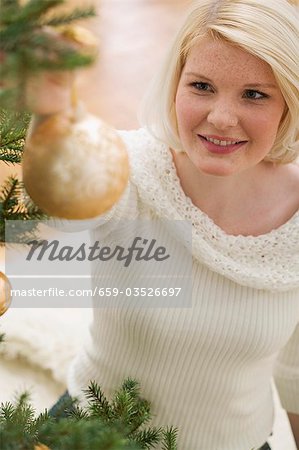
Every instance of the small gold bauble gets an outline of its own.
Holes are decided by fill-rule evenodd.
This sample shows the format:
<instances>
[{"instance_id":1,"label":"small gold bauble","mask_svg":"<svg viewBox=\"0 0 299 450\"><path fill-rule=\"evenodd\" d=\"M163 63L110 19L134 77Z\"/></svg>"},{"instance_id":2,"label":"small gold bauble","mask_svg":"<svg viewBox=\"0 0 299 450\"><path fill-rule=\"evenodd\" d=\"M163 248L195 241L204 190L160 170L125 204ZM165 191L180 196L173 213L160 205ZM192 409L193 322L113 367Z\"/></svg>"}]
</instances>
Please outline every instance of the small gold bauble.
<instances>
[{"instance_id":1,"label":"small gold bauble","mask_svg":"<svg viewBox=\"0 0 299 450\"><path fill-rule=\"evenodd\" d=\"M10 305L11 301L11 285L8 278L7 277L3 272L0 272L0 316L1 316L6 312Z\"/></svg>"},{"instance_id":2,"label":"small gold bauble","mask_svg":"<svg viewBox=\"0 0 299 450\"><path fill-rule=\"evenodd\" d=\"M23 179L26 190L34 202L44 211L51 216L69 219L87 219L100 215L112 207L120 197L127 185L129 174L128 155L124 144L116 131L94 116L79 108L74 112L54 115L36 126L32 125L26 144L22 162L23 166Z\"/></svg>"},{"instance_id":3,"label":"small gold bauble","mask_svg":"<svg viewBox=\"0 0 299 450\"><path fill-rule=\"evenodd\" d=\"M39 444L41 443L38 444L34 446L34 450L49 450L51 449L47 446L43 444Z\"/></svg>"},{"instance_id":4,"label":"small gold bauble","mask_svg":"<svg viewBox=\"0 0 299 450\"><path fill-rule=\"evenodd\" d=\"M77 44L84 46L86 50L97 52L98 46L98 42L93 33L87 29L80 26L72 24L73 25L67 25L61 26L56 28L61 36Z\"/></svg>"}]
</instances>

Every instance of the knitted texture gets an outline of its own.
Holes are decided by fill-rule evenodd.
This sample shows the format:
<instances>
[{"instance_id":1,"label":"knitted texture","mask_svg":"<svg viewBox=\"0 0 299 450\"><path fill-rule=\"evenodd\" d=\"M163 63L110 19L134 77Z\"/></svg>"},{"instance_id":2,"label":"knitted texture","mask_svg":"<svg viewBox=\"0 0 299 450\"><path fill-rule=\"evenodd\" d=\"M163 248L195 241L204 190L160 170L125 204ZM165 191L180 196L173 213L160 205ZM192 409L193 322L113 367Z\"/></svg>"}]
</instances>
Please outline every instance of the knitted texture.
<instances>
[{"instance_id":1,"label":"knitted texture","mask_svg":"<svg viewBox=\"0 0 299 450\"><path fill-rule=\"evenodd\" d=\"M282 290L299 287L299 211L285 224L269 233L258 236L238 236L228 235L220 228L204 213L194 206L190 198L186 196L180 184L170 151L165 144L159 143L142 128L135 135L122 133L123 138L128 137L128 146L132 162L132 181L138 188L138 193L144 203L162 218L187 220L193 224L193 256L214 270L241 284L261 289Z\"/></svg>"},{"instance_id":2,"label":"knitted texture","mask_svg":"<svg viewBox=\"0 0 299 450\"><path fill-rule=\"evenodd\" d=\"M163 219L190 221L192 225L192 306L188 308L95 308L89 337L82 351L72 364L68 383L71 394L78 396L91 379L95 379L110 396L124 378L129 376L141 382L142 394L152 402L153 423L157 425L173 425L179 428L179 450L248 450L262 446L273 429L273 403L270 379L275 376L284 408L299 414L299 268L298 264L299 246L299 216L298 212L285 224L269 233L257 237L228 235L217 226L186 197L182 189L168 148L142 129L137 131L120 132L128 148L131 167L131 181L120 202L105 216L75 225L92 229L93 242L112 232L110 219L127 219L157 217ZM111 272L111 280L127 276L119 272L117 265ZM100 283L99 270L96 263L93 272L95 285ZM130 285L130 278L121 280Z\"/></svg>"}]
</instances>

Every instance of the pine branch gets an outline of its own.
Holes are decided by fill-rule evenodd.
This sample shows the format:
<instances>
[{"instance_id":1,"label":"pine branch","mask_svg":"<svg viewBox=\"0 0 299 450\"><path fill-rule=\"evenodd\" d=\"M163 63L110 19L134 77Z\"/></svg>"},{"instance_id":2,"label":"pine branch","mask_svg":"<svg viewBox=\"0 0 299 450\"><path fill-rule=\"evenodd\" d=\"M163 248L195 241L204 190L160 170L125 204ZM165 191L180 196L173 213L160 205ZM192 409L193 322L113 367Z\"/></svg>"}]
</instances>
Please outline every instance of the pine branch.
<instances>
[{"instance_id":1,"label":"pine branch","mask_svg":"<svg viewBox=\"0 0 299 450\"><path fill-rule=\"evenodd\" d=\"M2 211L3 219L7 219L11 213L12 214L15 207L18 203L18 199L21 193L20 188L20 184L18 180L14 177L9 177L5 183L2 188L2 192L0 194L0 201L2 204Z\"/></svg>"},{"instance_id":2,"label":"pine branch","mask_svg":"<svg viewBox=\"0 0 299 450\"><path fill-rule=\"evenodd\" d=\"M33 436L34 439L38 440L39 436L39 430L49 421L53 422L53 418L50 417L47 411L41 413L30 423L28 427L28 431L29 435Z\"/></svg>"},{"instance_id":3,"label":"pine branch","mask_svg":"<svg viewBox=\"0 0 299 450\"><path fill-rule=\"evenodd\" d=\"M29 0L23 7L19 9L19 13L15 14L14 20L18 22L23 22L30 23L30 22L34 24L38 22L41 16L47 13L51 9L55 7L64 3L64 0Z\"/></svg>"},{"instance_id":4,"label":"pine branch","mask_svg":"<svg viewBox=\"0 0 299 450\"><path fill-rule=\"evenodd\" d=\"M2 191L0 194L0 242L12 242L25 243L34 238L37 222L47 217L39 208L34 205L25 192L23 184L16 177L9 177L2 187ZM16 221L16 226L14 227L10 226L9 231L9 236L5 236L5 220ZM17 221L22 221L21 225L17 226L18 225Z\"/></svg>"},{"instance_id":5,"label":"pine branch","mask_svg":"<svg viewBox=\"0 0 299 450\"><path fill-rule=\"evenodd\" d=\"M1 12L0 21L0 27L7 25L10 21L10 17L14 14L20 9L19 0L0 0L0 8Z\"/></svg>"},{"instance_id":6,"label":"pine branch","mask_svg":"<svg viewBox=\"0 0 299 450\"><path fill-rule=\"evenodd\" d=\"M94 56L87 54L80 54L73 48L64 46L59 42L53 40L52 43L48 41L46 45L41 52L33 53L29 48L25 48L18 53L20 60L24 60L24 69L27 73L31 73L43 70L72 70L79 67L83 67L91 64L94 60ZM48 58L50 53L55 54L52 59Z\"/></svg>"},{"instance_id":7,"label":"pine branch","mask_svg":"<svg viewBox=\"0 0 299 450\"><path fill-rule=\"evenodd\" d=\"M0 18L0 49L4 52L16 52L22 47L26 47L30 41L30 37L39 32L44 31L45 25L50 25L53 27L64 25L83 19L96 16L95 8L91 6L85 8L76 8L68 14L64 13L57 15L48 16L49 9L65 3L65 0L33 0L29 1L22 7L5 6L2 0L0 0L1 17ZM27 49L36 52L38 48L29 48Z\"/></svg>"},{"instance_id":8,"label":"pine branch","mask_svg":"<svg viewBox=\"0 0 299 450\"><path fill-rule=\"evenodd\" d=\"M149 429L140 431L134 435L134 442L135 442L140 445L142 449L149 449L155 444L157 444L161 442L162 433L162 429L160 428L153 428Z\"/></svg>"},{"instance_id":9,"label":"pine branch","mask_svg":"<svg viewBox=\"0 0 299 450\"><path fill-rule=\"evenodd\" d=\"M0 408L0 423L2 422L6 422L7 424L10 422L12 422L15 409L15 406L10 402L4 402L6 403L1 403Z\"/></svg>"},{"instance_id":10,"label":"pine branch","mask_svg":"<svg viewBox=\"0 0 299 450\"><path fill-rule=\"evenodd\" d=\"M113 412L114 416L120 419L125 425L130 425L136 410L135 408L136 404L136 400L131 397L130 393L122 390L117 392L113 403Z\"/></svg>"},{"instance_id":11,"label":"pine branch","mask_svg":"<svg viewBox=\"0 0 299 450\"><path fill-rule=\"evenodd\" d=\"M112 420L113 416L113 411L111 406L109 402L99 386L93 381L92 381L88 387L88 389L83 391L87 400L89 400L89 412L92 417L97 416L106 421Z\"/></svg>"},{"instance_id":12,"label":"pine branch","mask_svg":"<svg viewBox=\"0 0 299 450\"><path fill-rule=\"evenodd\" d=\"M20 227L16 227L15 234L11 226L8 240L11 242L25 243L28 239L33 239L36 227L36 223L32 222L46 218L46 215L38 208L33 203L26 193L23 184L15 177L8 177L1 188L0 197L0 242L5 242L5 220L11 220L16 221L20 220L28 222L25 228L23 225L20 233ZM21 163L26 134L30 119L30 115L25 113L11 112L0 108L0 161L7 163Z\"/></svg>"},{"instance_id":13,"label":"pine branch","mask_svg":"<svg viewBox=\"0 0 299 450\"><path fill-rule=\"evenodd\" d=\"M139 383L135 380L130 379L132 378L128 378L124 380L124 381L121 389L125 391L126 392L130 393L131 397L136 399L140 397L140 387Z\"/></svg>"},{"instance_id":14,"label":"pine branch","mask_svg":"<svg viewBox=\"0 0 299 450\"><path fill-rule=\"evenodd\" d=\"M26 193L24 189L23 183L16 178L11 175L6 181L2 187L2 191L0 194L0 203L2 207L2 218L6 220L18 220L20 217L24 220L39 220L45 218L45 214L34 205Z\"/></svg>"},{"instance_id":15,"label":"pine branch","mask_svg":"<svg viewBox=\"0 0 299 450\"><path fill-rule=\"evenodd\" d=\"M39 441L45 444L54 450L56 449L63 450L93 450L97 449L106 450L141 450L133 443L129 443L122 433L111 425L109 426L95 419L86 421L84 420L76 421L72 419L62 419L61 421L54 423L46 423L41 429L39 435Z\"/></svg>"},{"instance_id":16,"label":"pine branch","mask_svg":"<svg viewBox=\"0 0 299 450\"><path fill-rule=\"evenodd\" d=\"M33 446L36 441L36 431L34 426L36 422L34 415L34 409L28 404L28 395L26 392L18 398L14 404L9 402L0 405L0 424L1 446L1 450L32 450Z\"/></svg>"},{"instance_id":17,"label":"pine branch","mask_svg":"<svg viewBox=\"0 0 299 450\"><path fill-rule=\"evenodd\" d=\"M74 21L81 20L87 18L93 17L95 15L94 8L91 6L84 9L79 8L75 8L71 13L63 15L58 16L54 16L41 22L41 26L48 26L55 27L68 24Z\"/></svg>"},{"instance_id":18,"label":"pine branch","mask_svg":"<svg viewBox=\"0 0 299 450\"><path fill-rule=\"evenodd\" d=\"M89 415L87 411L85 411L77 405L75 405L69 413L70 417L76 419L74 420L79 420L86 419L90 416Z\"/></svg>"},{"instance_id":19,"label":"pine branch","mask_svg":"<svg viewBox=\"0 0 299 450\"><path fill-rule=\"evenodd\" d=\"M24 392L18 395L17 394L15 399L16 405L16 409L21 408L28 405L30 399L30 395L29 391L24 391Z\"/></svg>"},{"instance_id":20,"label":"pine branch","mask_svg":"<svg viewBox=\"0 0 299 450\"><path fill-rule=\"evenodd\" d=\"M5 424L6 437L16 433L16 443L20 440L26 441L26 437L30 434L31 427L35 420L34 418L35 412L31 405L29 405L29 396L28 392L23 392L16 400L15 404L8 403L1 405L0 412L0 431L4 422Z\"/></svg>"},{"instance_id":21,"label":"pine branch","mask_svg":"<svg viewBox=\"0 0 299 450\"><path fill-rule=\"evenodd\" d=\"M72 408L73 414L67 418L54 418L49 416L47 412L35 418L33 408L29 405L27 393L16 400L15 404L9 403L0 405L0 420L1 450L32 450L37 443L41 443L54 450L93 450L97 449L106 450L137 450L153 448L164 439L163 450L177 450L176 443L176 431L172 428L152 428L137 431L134 437L128 437L128 427L114 417L108 422L100 417L94 417L93 403L103 403L107 405L107 400L99 386L93 381L87 391L87 396L91 402L84 413L79 407ZM122 402L126 398L119 393L127 394L131 393L131 401L133 396L137 403L140 399L138 394L139 390L139 384L131 380L126 380L116 394L117 398L122 397ZM124 410L131 409L124 406ZM113 402L117 402L116 397Z\"/></svg>"},{"instance_id":22,"label":"pine branch","mask_svg":"<svg viewBox=\"0 0 299 450\"><path fill-rule=\"evenodd\" d=\"M24 94L24 87L27 77L33 72L44 70L72 70L79 67L87 66L94 62L96 56L94 52L89 52L71 44L71 41L63 40L59 41L53 31L58 26L67 25L81 19L85 19L96 15L94 7L78 8L69 13L54 14L51 10L60 5L64 4L66 0L29 0L23 7L18 3L5 0L0 0L1 17L0 22L0 86L2 81L2 89L0 89L0 100L2 107L19 111L25 109ZM47 28L50 24L52 28L52 32Z\"/></svg>"},{"instance_id":23,"label":"pine branch","mask_svg":"<svg viewBox=\"0 0 299 450\"><path fill-rule=\"evenodd\" d=\"M3 6L7 6L18 7L19 5L19 0L2 0L2 4ZM0 3L1 5L1 0Z\"/></svg>"},{"instance_id":24,"label":"pine branch","mask_svg":"<svg viewBox=\"0 0 299 450\"><path fill-rule=\"evenodd\" d=\"M3 161L7 164L14 164L19 163L21 162L22 154L23 154L22 150L13 145L8 148L4 146L1 150L0 161Z\"/></svg>"},{"instance_id":25,"label":"pine branch","mask_svg":"<svg viewBox=\"0 0 299 450\"><path fill-rule=\"evenodd\" d=\"M176 444L178 431L176 428L170 427L163 431L163 436L164 440L162 448L162 450L177 450L177 442Z\"/></svg>"},{"instance_id":26,"label":"pine branch","mask_svg":"<svg viewBox=\"0 0 299 450\"><path fill-rule=\"evenodd\" d=\"M30 119L30 115L28 114L12 112L2 109L0 109L0 161L4 161L8 163L17 163L21 162L21 157L22 157L26 134L28 127Z\"/></svg>"}]
</instances>

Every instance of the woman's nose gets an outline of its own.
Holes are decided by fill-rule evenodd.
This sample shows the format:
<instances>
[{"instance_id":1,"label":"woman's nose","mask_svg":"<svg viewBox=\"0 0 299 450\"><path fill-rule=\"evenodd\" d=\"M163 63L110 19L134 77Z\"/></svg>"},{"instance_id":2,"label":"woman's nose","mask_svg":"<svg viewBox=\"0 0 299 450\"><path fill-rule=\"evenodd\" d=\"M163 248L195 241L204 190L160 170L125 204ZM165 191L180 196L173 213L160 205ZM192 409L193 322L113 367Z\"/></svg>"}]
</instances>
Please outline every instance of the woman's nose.
<instances>
[{"instance_id":1,"label":"woman's nose","mask_svg":"<svg viewBox=\"0 0 299 450\"><path fill-rule=\"evenodd\" d=\"M237 113L235 107L231 104L226 101L221 103L218 102L214 104L209 113L207 119L208 122L218 129L221 130L228 128L237 126L239 121Z\"/></svg>"}]
</instances>

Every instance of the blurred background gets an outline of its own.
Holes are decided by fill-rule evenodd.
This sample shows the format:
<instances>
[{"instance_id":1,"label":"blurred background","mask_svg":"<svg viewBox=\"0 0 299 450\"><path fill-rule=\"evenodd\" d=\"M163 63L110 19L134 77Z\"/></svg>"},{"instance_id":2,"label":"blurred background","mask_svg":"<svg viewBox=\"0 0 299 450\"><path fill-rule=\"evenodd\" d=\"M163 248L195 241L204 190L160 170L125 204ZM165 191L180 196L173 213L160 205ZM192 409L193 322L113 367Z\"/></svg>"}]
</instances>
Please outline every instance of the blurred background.
<instances>
[{"instance_id":1,"label":"blurred background","mask_svg":"<svg viewBox=\"0 0 299 450\"><path fill-rule=\"evenodd\" d=\"M80 74L78 86L79 98L84 101L90 111L119 129L132 129L138 127L136 113L145 90L172 40L174 33L192 0L92 0L68 0L67 8L92 4L97 8L97 17L81 24L93 31L99 42L99 58L96 65ZM27 389L31 390L33 403L38 411L51 406L65 389L66 373L68 365L84 339L91 316L90 310L51 309L19 310L11 308L0 320L0 331L5 332L7 342L1 351L0 359L1 401L11 400L15 393ZM295 449L285 414L278 406L274 434L272 441L273 450L291 450ZM20 169L2 164L0 168L0 184L11 173L20 173ZM4 270L4 254L2 249L0 264L0 270Z\"/></svg>"},{"instance_id":2,"label":"blurred background","mask_svg":"<svg viewBox=\"0 0 299 450\"><path fill-rule=\"evenodd\" d=\"M99 55L97 63L91 68L81 72L78 81L79 98L84 101L90 111L98 115L104 120L119 129L132 129L138 127L136 112L146 88L169 45L176 29L192 0L66 0L66 8L71 9L77 6L87 6L91 4L95 6L97 11L97 17L79 23L93 31L99 42ZM0 184L9 172L16 173L16 168L11 169L4 163L0 167Z\"/></svg>"}]
</instances>

